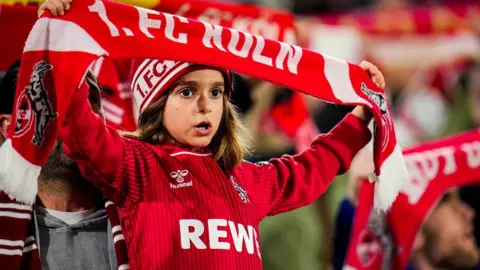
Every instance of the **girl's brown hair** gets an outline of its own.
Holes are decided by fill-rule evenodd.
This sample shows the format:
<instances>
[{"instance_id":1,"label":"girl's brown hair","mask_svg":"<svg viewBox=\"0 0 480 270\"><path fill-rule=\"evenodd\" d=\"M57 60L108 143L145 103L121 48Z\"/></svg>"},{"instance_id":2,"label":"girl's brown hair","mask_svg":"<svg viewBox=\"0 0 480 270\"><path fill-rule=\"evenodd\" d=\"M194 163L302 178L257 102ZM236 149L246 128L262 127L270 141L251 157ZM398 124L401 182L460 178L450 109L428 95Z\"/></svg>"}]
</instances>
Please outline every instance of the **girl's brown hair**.
<instances>
[{"instance_id":1,"label":"girl's brown hair","mask_svg":"<svg viewBox=\"0 0 480 270\"><path fill-rule=\"evenodd\" d=\"M226 94L223 98L223 112L221 122L218 130L207 148L213 155L224 172L231 172L236 166L240 165L247 151L247 147L239 136L239 130L243 128L239 118L239 114L233 104L230 103ZM121 132L121 135L128 138L132 138L144 141L153 144L164 143L168 132L163 125L163 118L165 106L167 102L169 91L166 91L160 98L150 105L140 114L138 124L137 130L133 132Z\"/></svg>"}]
</instances>

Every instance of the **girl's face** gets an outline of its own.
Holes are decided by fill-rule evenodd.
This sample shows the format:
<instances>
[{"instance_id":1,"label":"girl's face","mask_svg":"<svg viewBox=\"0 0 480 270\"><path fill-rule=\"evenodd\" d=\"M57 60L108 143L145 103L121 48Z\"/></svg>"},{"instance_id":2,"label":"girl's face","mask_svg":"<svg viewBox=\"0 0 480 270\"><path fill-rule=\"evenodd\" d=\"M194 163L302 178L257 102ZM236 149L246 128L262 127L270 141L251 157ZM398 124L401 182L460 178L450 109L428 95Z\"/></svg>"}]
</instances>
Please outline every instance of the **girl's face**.
<instances>
[{"instance_id":1,"label":"girl's face","mask_svg":"<svg viewBox=\"0 0 480 270\"><path fill-rule=\"evenodd\" d=\"M186 147L193 148L203 148L208 146L219 127L222 118L223 110L223 100L225 88L224 78L221 72L213 69L202 69L187 73L182 77L176 81L169 95L164 109L163 124L167 131L173 138L169 138L171 143L175 141Z\"/></svg>"}]
</instances>

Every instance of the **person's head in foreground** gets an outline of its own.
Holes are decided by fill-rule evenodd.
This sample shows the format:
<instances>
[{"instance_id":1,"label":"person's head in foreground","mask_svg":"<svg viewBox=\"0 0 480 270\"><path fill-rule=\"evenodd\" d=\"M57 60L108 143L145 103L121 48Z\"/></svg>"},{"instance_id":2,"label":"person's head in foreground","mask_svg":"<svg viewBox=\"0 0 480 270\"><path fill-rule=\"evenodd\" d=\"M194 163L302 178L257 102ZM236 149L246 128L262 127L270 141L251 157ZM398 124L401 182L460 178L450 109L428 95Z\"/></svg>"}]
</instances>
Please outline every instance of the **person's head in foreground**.
<instances>
[{"instance_id":1,"label":"person's head in foreground","mask_svg":"<svg viewBox=\"0 0 480 270\"><path fill-rule=\"evenodd\" d=\"M228 70L183 62L147 59L140 64L133 75L132 84L134 95L139 111L138 131L131 133L123 133L128 137L135 138L155 144L174 144L191 150L211 152L218 161L223 171L229 171L242 162L244 147L236 132L241 127L238 115L234 107L229 101L232 88L231 76Z\"/></svg>"},{"instance_id":2,"label":"person's head in foreground","mask_svg":"<svg viewBox=\"0 0 480 270\"><path fill-rule=\"evenodd\" d=\"M416 239L414 249L412 256L413 262L417 269L424 269L431 266L435 269L470 269L475 267L480 261L480 253L475 240L474 233L473 218L475 214L474 210L460 199L456 191L452 191L445 194L426 219Z\"/></svg>"}]
</instances>

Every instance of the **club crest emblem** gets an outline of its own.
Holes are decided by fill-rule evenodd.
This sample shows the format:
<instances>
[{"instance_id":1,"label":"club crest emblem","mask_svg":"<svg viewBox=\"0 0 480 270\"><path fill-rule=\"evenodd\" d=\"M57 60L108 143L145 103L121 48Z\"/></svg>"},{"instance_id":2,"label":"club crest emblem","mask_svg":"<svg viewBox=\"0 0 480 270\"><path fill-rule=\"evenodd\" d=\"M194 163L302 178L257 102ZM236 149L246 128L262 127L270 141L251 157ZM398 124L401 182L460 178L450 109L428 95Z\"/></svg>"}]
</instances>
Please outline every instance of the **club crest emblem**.
<instances>
[{"instance_id":1,"label":"club crest emblem","mask_svg":"<svg viewBox=\"0 0 480 270\"><path fill-rule=\"evenodd\" d=\"M373 209L370 212L367 228L360 233L356 250L357 256L359 260L364 267L370 267L375 260L381 255L381 270L389 270L391 267L392 257L395 250L393 239L387 227L385 213L381 213Z\"/></svg>"},{"instance_id":2,"label":"club crest emblem","mask_svg":"<svg viewBox=\"0 0 480 270\"><path fill-rule=\"evenodd\" d=\"M50 121L57 119L57 113L53 111L53 108L48 97L48 93L45 87L44 80L46 73L54 67L43 61L39 61L34 67L29 83L21 93L17 99L16 108L17 119L15 125L14 137L19 137L24 136L34 125L34 132L32 140L32 143L37 146L41 146L44 140L45 132Z\"/></svg>"},{"instance_id":3,"label":"club crest emblem","mask_svg":"<svg viewBox=\"0 0 480 270\"><path fill-rule=\"evenodd\" d=\"M373 91L367 87L365 83L361 82L361 91L365 94L366 94L369 99L378 106L382 114L382 115L387 114L388 114L388 110L387 101L384 94L378 93Z\"/></svg>"},{"instance_id":4,"label":"club crest emblem","mask_svg":"<svg viewBox=\"0 0 480 270\"><path fill-rule=\"evenodd\" d=\"M230 180L232 183L240 198L243 203L250 203L248 195L245 189L244 189L236 182L234 177L232 176L230 176Z\"/></svg>"}]
</instances>

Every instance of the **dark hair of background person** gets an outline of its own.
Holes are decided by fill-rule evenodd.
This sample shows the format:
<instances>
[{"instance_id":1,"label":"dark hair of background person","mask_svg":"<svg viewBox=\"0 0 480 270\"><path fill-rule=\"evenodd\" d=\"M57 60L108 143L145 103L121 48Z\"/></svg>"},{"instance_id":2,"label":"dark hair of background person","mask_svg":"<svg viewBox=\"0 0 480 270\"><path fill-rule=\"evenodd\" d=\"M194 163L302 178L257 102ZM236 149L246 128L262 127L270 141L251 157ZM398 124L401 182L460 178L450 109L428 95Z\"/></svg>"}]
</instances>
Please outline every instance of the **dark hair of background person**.
<instances>
[{"instance_id":1,"label":"dark hair of background person","mask_svg":"<svg viewBox=\"0 0 480 270\"><path fill-rule=\"evenodd\" d=\"M480 193L480 185L470 185L460 189L460 196L461 200L462 200L475 210L476 213L480 213L480 199L479 201ZM475 214L474 218L473 219L473 223L475 230L474 229L474 234L477 245L479 245L480 243L480 214Z\"/></svg>"},{"instance_id":2,"label":"dark hair of background person","mask_svg":"<svg viewBox=\"0 0 480 270\"><path fill-rule=\"evenodd\" d=\"M350 112L353 110L354 106L342 106L334 104L326 103L323 108L319 110L313 115L313 119L318 128L321 133L327 133L337 124Z\"/></svg>"},{"instance_id":3,"label":"dark hair of background person","mask_svg":"<svg viewBox=\"0 0 480 270\"><path fill-rule=\"evenodd\" d=\"M251 92L252 86L244 79L238 74L232 72L232 89L233 89L230 100L237 108L239 113L243 115L252 107L253 103L251 96Z\"/></svg>"},{"instance_id":4,"label":"dark hair of background person","mask_svg":"<svg viewBox=\"0 0 480 270\"><path fill-rule=\"evenodd\" d=\"M10 66L3 79L0 84L0 114L12 114L13 108L13 101L15 97L15 93L18 76L19 71L20 67L20 59L18 59Z\"/></svg>"}]
</instances>

